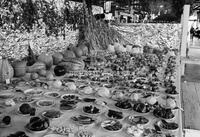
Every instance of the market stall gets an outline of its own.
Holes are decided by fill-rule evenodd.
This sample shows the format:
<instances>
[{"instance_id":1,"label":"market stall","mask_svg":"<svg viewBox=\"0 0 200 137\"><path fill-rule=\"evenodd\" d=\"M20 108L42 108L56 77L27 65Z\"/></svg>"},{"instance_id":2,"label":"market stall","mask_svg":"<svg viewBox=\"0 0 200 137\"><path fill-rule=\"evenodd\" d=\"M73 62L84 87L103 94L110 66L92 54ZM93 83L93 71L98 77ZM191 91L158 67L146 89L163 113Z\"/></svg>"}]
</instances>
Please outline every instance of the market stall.
<instances>
[{"instance_id":1,"label":"market stall","mask_svg":"<svg viewBox=\"0 0 200 137\"><path fill-rule=\"evenodd\" d=\"M0 113L1 118L0 127L0 136L6 137L11 134L17 136L16 134L25 134L30 137L46 137L67 136L88 137L92 136L99 137L113 136L122 137L130 136L141 137L182 137L182 126L179 81L179 75L177 62L179 62L177 57L170 51L166 54L138 53L123 52L119 51L119 43L115 45L116 52L99 52L78 58L74 58L58 55L58 53L51 55L43 54L39 56L34 64L30 66L23 66L23 60L14 64L14 72L15 78L12 78L13 72L9 62L5 59L1 60L3 74L8 74L8 78L2 75L1 92L0 96L1 100ZM26 67L25 72L21 67Z\"/></svg>"}]
</instances>

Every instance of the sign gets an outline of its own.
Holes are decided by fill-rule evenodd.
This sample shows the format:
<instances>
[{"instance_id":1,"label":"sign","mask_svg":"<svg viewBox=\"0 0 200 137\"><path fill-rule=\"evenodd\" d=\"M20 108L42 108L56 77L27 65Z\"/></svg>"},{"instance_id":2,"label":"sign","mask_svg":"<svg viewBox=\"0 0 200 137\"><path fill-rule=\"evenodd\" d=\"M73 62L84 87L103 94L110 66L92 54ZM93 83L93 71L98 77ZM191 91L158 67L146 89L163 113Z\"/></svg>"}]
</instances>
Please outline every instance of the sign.
<instances>
[{"instance_id":1,"label":"sign","mask_svg":"<svg viewBox=\"0 0 200 137\"><path fill-rule=\"evenodd\" d=\"M109 13L111 10L111 5L112 1L107 1L104 3L104 7L105 13Z\"/></svg>"},{"instance_id":2,"label":"sign","mask_svg":"<svg viewBox=\"0 0 200 137\"><path fill-rule=\"evenodd\" d=\"M112 16L113 18L112 14L113 13L108 13L106 14L105 15L105 20L112 20L113 19Z\"/></svg>"}]
</instances>

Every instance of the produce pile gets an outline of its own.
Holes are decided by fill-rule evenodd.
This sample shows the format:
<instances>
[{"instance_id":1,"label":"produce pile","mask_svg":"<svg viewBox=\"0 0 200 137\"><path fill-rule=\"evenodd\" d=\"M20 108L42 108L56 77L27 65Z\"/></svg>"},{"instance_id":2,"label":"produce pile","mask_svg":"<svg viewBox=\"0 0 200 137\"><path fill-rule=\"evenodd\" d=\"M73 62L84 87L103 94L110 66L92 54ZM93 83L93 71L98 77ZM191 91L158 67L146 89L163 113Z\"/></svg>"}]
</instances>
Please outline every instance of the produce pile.
<instances>
[{"instance_id":1,"label":"produce pile","mask_svg":"<svg viewBox=\"0 0 200 137\"><path fill-rule=\"evenodd\" d=\"M40 133L45 133L44 137L48 137L55 136L59 134L69 136L73 134L78 137L100 137L92 130L99 126L103 133L107 135L115 133L132 137L179 137L179 128L178 113L179 109L178 98L179 93L175 86L176 70L176 57L169 54L157 54L122 52L117 48L112 52L108 52L102 51L95 54L85 54L87 48L85 46L67 49L61 53L55 53L52 55L43 53L36 57L29 49L28 60L15 62L15 65L11 66L7 59L2 59L1 66L1 90L5 91L0 94L1 105L0 110L0 115L5 116L0 119L0 127L10 128L15 121L9 118L14 114L10 112L5 113L3 109L13 108L18 116L26 116L27 122L21 130L11 134L17 134L21 133L22 135L17 137L30 136ZM53 126L53 120L58 120L62 124L62 117L69 116L68 120L75 124L75 127L65 127L65 125L58 127ZM10 84L5 84L6 79L11 78ZM76 112L73 116L67 115L71 113L69 110ZM80 126L85 126L84 130L79 129Z\"/></svg>"},{"instance_id":2,"label":"produce pile","mask_svg":"<svg viewBox=\"0 0 200 137\"><path fill-rule=\"evenodd\" d=\"M162 24L157 23L155 24L151 23L151 24L146 23L144 24L136 24L128 26L113 26L116 30L122 34L124 39L131 43L135 45L141 45L142 47L148 45L146 46L155 47L153 48L157 47L161 48L166 47L170 48L179 49L179 47L181 40L181 25L179 24L167 24L160 23Z\"/></svg>"}]
</instances>

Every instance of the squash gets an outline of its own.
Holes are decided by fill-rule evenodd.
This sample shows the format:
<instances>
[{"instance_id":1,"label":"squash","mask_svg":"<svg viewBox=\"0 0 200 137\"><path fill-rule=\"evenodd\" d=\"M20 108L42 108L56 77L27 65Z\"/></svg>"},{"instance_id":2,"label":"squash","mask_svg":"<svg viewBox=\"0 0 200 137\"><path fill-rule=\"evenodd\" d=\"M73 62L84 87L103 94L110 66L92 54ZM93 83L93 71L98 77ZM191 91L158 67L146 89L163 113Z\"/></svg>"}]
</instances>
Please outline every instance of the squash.
<instances>
[{"instance_id":1,"label":"squash","mask_svg":"<svg viewBox=\"0 0 200 137\"><path fill-rule=\"evenodd\" d=\"M38 74L41 76L45 77L47 72L45 69L42 69L38 71Z\"/></svg>"},{"instance_id":2,"label":"squash","mask_svg":"<svg viewBox=\"0 0 200 137\"><path fill-rule=\"evenodd\" d=\"M57 76L62 76L66 74L66 71L64 66L59 66L59 65L55 67L54 70L54 74Z\"/></svg>"},{"instance_id":3,"label":"squash","mask_svg":"<svg viewBox=\"0 0 200 137\"><path fill-rule=\"evenodd\" d=\"M59 66L64 66L66 71L68 72L69 71L74 71L83 70L85 66L85 64L83 60L79 58L67 58L69 59L64 59L63 62L59 63Z\"/></svg>"},{"instance_id":4,"label":"squash","mask_svg":"<svg viewBox=\"0 0 200 137\"><path fill-rule=\"evenodd\" d=\"M10 63L9 63L7 59L3 58L0 56L0 82L3 82L7 80L5 79L9 79L13 78L14 74L14 70Z\"/></svg>"},{"instance_id":5,"label":"squash","mask_svg":"<svg viewBox=\"0 0 200 137\"><path fill-rule=\"evenodd\" d=\"M132 51L133 45L129 44L127 45L126 46L126 51L130 53L132 53Z\"/></svg>"},{"instance_id":6,"label":"squash","mask_svg":"<svg viewBox=\"0 0 200 137\"><path fill-rule=\"evenodd\" d=\"M52 55L53 61L54 66L55 65L59 64L62 60L63 58L63 54L58 52Z\"/></svg>"},{"instance_id":7,"label":"squash","mask_svg":"<svg viewBox=\"0 0 200 137\"><path fill-rule=\"evenodd\" d=\"M107 50L112 53L115 52L115 48L114 45L109 44L108 47L108 49Z\"/></svg>"},{"instance_id":8,"label":"squash","mask_svg":"<svg viewBox=\"0 0 200 137\"><path fill-rule=\"evenodd\" d=\"M73 49L73 50L77 58L80 58L83 54L83 52L81 48L80 47L76 47L74 48Z\"/></svg>"},{"instance_id":9,"label":"squash","mask_svg":"<svg viewBox=\"0 0 200 137\"><path fill-rule=\"evenodd\" d=\"M26 66L27 62L28 61L17 61L13 63L14 75L16 77L20 77L25 75L26 74L26 70L27 64Z\"/></svg>"},{"instance_id":10,"label":"squash","mask_svg":"<svg viewBox=\"0 0 200 137\"><path fill-rule=\"evenodd\" d=\"M38 57L38 61L41 62L45 63L47 69L50 69L53 64L53 60L52 55L46 54L47 53L43 53Z\"/></svg>"},{"instance_id":11,"label":"squash","mask_svg":"<svg viewBox=\"0 0 200 137\"><path fill-rule=\"evenodd\" d=\"M88 55L89 51L88 47L89 49L89 43L85 42L81 43L76 47L78 47L82 50L83 54L84 55Z\"/></svg>"},{"instance_id":12,"label":"squash","mask_svg":"<svg viewBox=\"0 0 200 137\"><path fill-rule=\"evenodd\" d=\"M53 86L57 88L60 88L62 86L62 82L60 80L56 80L53 82Z\"/></svg>"},{"instance_id":13,"label":"squash","mask_svg":"<svg viewBox=\"0 0 200 137\"><path fill-rule=\"evenodd\" d=\"M23 80L28 81L31 79L31 74L33 73L26 73L23 78Z\"/></svg>"},{"instance_id":14,"label":"squash","mask_svg":"<svg viewBox=\"0 0 200 137\"><path fill-rule=\"evenodd\" d=\"M40 76L36 73L31 73L31 79L34 80L38 79L39 77Z\"/></svg>"},{"instance_id":15,"label":"squash","mask_svg":"<svg viewBox=\"0 0 200 137\"><path fill-rule=\"evenodd\" d=\"M121 44L117 42L115 42L114 45L115 51L118 52L126 52L126 47L125 47Z\"/></svg>"},{"instance_id":16,"label":"squash","mask_svg":"<svg viewBox=\"0 0 200 137\"><path fill-rule=\"evenodd\" d=\"M146 102L151 105L154 105L157 101L157 97L153 96L148 96L150 97L146 98Z\"/></svg>"},{"instance_id":17,"label":"squash","mask_svg":"<svg viewBox=\"0 0 200 137\"><path fill-rule=\"evenodd\" d=\"M38 62L34 63L32 66L28 66L27 68L27 72L32 73L33 72L37 72L42 69L46 69L46 64L45 64L42 62Z\"/></svg>"},{"instance_id":18,"label":"squash","mask_svg":"<svg viewBox=\"0 0 200 137\"><path fill-rule=\"evenodd\" d=\"M55 79L54 78L54 76L53 75L49 70L46 74L46 79L50 81Z\"/></svg>"},{"instance_id":19,"label":"squash","mask_svg":"<svg viewBox=\"0 0 200 137\"><path fill-rule=\"evenodd\" d=\"M104 97L109 98L111 95L109 89L105 87L100 87L97 89L97 93L100 97Z\"/></svg>"},{"instance_id":20,"label":"squash","mask_svg":"<svg viewBox=\"0 0 200 137\"><path fill-rule=\"evenodd\" d=\"M71 58L75 58L76 57L75 53L71 50L65 50L63 54L64 59Z\"/></svg>"}]
</instances>

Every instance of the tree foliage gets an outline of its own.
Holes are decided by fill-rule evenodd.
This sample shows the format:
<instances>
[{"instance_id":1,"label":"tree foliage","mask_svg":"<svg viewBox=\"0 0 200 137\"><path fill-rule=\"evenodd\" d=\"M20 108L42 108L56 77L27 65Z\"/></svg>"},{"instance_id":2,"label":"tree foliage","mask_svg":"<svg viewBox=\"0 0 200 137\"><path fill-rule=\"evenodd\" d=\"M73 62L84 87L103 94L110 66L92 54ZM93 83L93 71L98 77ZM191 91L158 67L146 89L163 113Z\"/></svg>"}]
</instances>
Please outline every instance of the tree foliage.
<instances>
[{"instance_id":1,"label":"tree foliage","mask_svg":"<svg viewBox=\"0 0 200 137\"><path fill-rule=\"evenodd\" d=\"M72 25L72 29L76 29L76 26L83 23L83 10L81 5L80 4L76 4L72 7L69 0L64 0L60 1L61 3L60 7L57 6L59 0L53 0L49 1L43 0L22 0L2 0L0 3L0 12L2 13L0 17L0 27L7 29L18 30L23 31L25 30L29 32L33 29L34 26L38 27L42 27L45 28L45 31L48 36L50 35L54 35L56 36L60 33L64 34L65 29L66 25Z\"/></svg>"}]
</instances>

